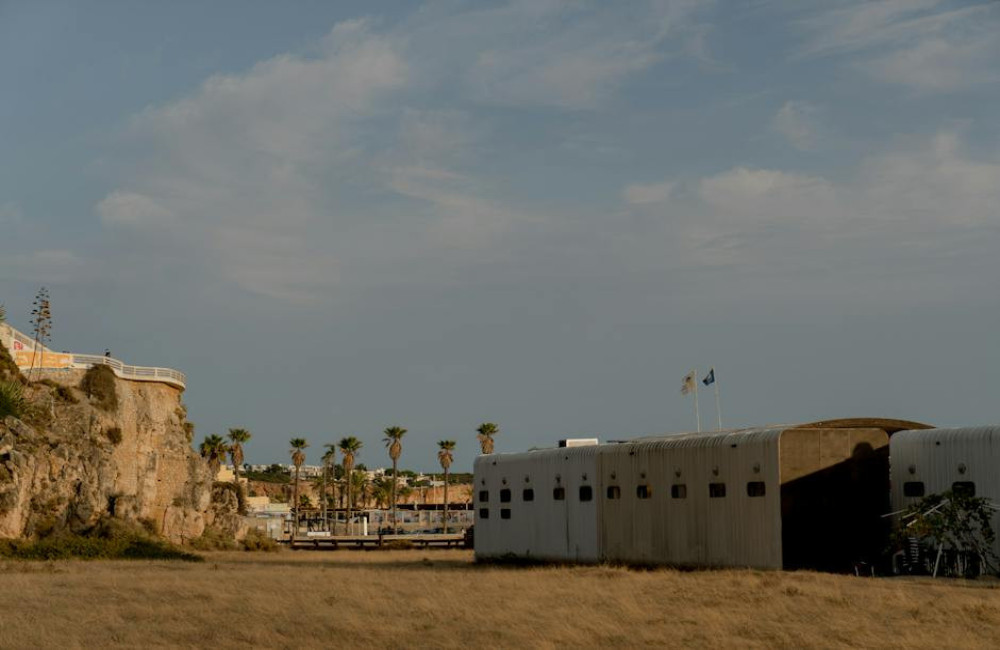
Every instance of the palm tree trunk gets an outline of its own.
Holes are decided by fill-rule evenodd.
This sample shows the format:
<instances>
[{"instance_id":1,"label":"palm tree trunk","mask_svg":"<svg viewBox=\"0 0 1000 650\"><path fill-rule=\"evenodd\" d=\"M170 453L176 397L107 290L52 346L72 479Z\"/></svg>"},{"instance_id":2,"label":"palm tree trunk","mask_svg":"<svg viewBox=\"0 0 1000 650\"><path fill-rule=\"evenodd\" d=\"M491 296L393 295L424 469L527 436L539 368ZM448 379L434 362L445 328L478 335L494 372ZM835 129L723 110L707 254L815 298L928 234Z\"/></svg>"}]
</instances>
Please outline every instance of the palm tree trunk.
<instances>
[{"instance_id":1,"label":"palm tree trunk","mask_svg":"<svg viewBox=\"0 0 1000 650\"><path fill-rule=\"evenodd\" d=\"M443 533L448 534L448 487L449 471L446 467L444 475L444 487L443 498L444 502L443 521Z\"/></svg>"},{"instance_id":2,"label":"palm tree trunk","mask_svg":"<svg viewBox=\"0 0 1000 650\"><path fill-rule=\"evenodd\" d=\"M328 531L327 520L327 485L328 463L324 462L324 468L322 488L322 515L323 529Z\"/></svg>"},{"instance_id":3,"label":"palm tree trunk","mask_svg":"<svg viewBox=\"0 0 1000 650\"><path fill-rule=\"evenodd\" d=\"M240 499L240 494L242 491L242 487L240 483L239 468L234 461L234 471L235 483L237 494L238 504L245 502L245 499ZM239 514L247 514L245 507L243 512Z\"/></svg>"},{"instance_id":4,"label":"palm tree trunk","mask_svg":"<svg viewBox=\"0 0 1000 650\"><path fill-rule=\"evenodd\" d=\"M392 516L393 530L394 534L398 534L397 507L397 485L398 481L397 474L397 460L393 459L393 480L391 493L392 505Z\"/></svg>"},{"instance_id":5,"label":"palm tree trunk","mask_svg":"<svg viewBox=\"0 0 1000 650\"><path fill-rule=\"evenodd\" d=\"M346 480L347 494L347 519L346 524L348 535L353 532L352 516L353 504L353 482L349 473L345 475ZM350 472L353 473L353 468Z\"/></svg>"},{"instance_id":6,"label":"palm tree trunk","mask_svg":"<svg viewBox=\"0 0 1000 650\"><path fill-rule=\"evenodd\" d=\"M294 520L294 526L292 536L293 540L297 536L299 528L299 500L298 496L299 480L299 467L295 466L295 482L293 492L293 506L295 515Z\"/></svg>"}]
</instances>

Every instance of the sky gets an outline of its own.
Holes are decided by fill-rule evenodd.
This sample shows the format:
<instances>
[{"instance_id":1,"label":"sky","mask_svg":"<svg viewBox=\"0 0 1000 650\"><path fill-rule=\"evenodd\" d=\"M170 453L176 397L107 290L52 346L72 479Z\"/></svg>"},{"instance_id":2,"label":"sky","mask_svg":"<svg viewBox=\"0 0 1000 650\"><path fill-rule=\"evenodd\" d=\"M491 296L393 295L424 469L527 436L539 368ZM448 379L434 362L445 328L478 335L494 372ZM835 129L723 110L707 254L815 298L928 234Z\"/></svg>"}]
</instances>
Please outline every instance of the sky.
<instances>
[{"instance_id":1,"label":"sky","mask_svg":"<svg viewBox=\"0 0 1000 650\"><path fill-rule=\"evenodd\" d=\"M0 0L0 298L13 325L27 331L33 294L44 284L52 294L54 349L101 353L106 347L127 363L178 368L189 376L185 400L198 437L241 425L252 431L248 463L287 461L290 437L309 439L307 462L317 463L323 444L354 434L365 443L358 460L373 468L389 462L379 434L388 425L406 426L402 466L435 469L437 440L457 440L455 471L470 471L478 423L498 422L497 451L518 451L570 437L624 438L695 429L694 403L679 392L685 372L716 370L725 427L861 416L900 417L944 426L996 423L1000 369L1000 2L921 0L564 1L458 2L39 2ZM718 425L713 392L702 387L701 424Z\"/></svg>"}]
</instances>

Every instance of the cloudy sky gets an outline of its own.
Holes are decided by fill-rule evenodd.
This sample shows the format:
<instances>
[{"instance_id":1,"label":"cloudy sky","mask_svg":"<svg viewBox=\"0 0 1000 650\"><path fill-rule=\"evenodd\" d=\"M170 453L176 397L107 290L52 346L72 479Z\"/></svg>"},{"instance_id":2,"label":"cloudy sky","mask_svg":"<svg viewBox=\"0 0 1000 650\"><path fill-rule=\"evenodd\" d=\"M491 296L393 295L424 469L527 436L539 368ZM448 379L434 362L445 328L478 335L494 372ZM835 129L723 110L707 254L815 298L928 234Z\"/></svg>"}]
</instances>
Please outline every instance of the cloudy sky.
<instances>
[{"instance_id":1,"label":"cloudy sky","mask_svg":"<svg viewBox=\"0 0 1000 650\"><path fill-rule=\"evenodd\" d=\"M41 284L52 290L55 349L112 353L130 363L176 367L190 376L186 400L200 436L239 425L254 431L250 462L284 460L292 434L310 439L313 463L322 444L353 433L366 442L360 460L373 467L385 461L379 431L392 424L409 428L402 464L429 470L437 439L458 440L457 469L470 468L478 422L500 422L499 450L520 450L568 436L628 437L695 428L693 403L678 393L685 371L718 369L725 425L748 425L867 415L901 417L945 425L996 422L1000 369L1000 2L911 0L801 2L794 0L600 2L544 0L501 2L37 2L0 0L0 296L14 325L26 330L32 296ZM702 421L712 427L716 416L711 392L701 393Z\"/></svg>"}]
</instances>

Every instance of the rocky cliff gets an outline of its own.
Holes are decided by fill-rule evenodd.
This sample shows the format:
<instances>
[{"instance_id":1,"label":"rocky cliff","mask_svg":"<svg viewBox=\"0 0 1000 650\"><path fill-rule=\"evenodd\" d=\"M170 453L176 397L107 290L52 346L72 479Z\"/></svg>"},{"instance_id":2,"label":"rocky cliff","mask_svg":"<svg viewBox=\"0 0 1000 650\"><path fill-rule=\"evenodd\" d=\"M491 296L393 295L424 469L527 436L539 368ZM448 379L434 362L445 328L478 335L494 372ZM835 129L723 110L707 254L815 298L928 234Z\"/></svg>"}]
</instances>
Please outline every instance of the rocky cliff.
<instances>
[{"instance_id":1,"label":"rocky cliff","mask_svg":"<svg viewBox=\"0 0 1000 650\"><path fill-rule=\"evenodd\" d=\"M114 399L89 387L81 370L47 371L24 387L26 405L19 419L8 415L0 424L0 537L32 537L64 529L81 530L107 516L140 522L174 542L184 542L200 536L208 524L214 524L217 508L211 508L212 486L207 466L189 445L192 428L187 422L180 391L162 383L125 381L112 376L103 380L113 387Z\"/></svg>"}]
</instances>

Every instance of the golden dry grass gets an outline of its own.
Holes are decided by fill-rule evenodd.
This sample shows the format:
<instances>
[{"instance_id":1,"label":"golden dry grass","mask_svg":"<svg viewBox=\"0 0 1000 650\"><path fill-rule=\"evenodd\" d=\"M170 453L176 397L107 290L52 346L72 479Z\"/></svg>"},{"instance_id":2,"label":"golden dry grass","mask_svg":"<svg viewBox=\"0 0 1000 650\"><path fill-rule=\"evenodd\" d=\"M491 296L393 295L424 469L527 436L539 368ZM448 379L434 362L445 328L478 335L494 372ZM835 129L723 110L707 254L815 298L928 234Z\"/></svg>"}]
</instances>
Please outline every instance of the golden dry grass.
<instances>
[{"instance_id":1,"label":"golden dry grass","mask_svg":"<svg viewBox=\"0 0 1000 650\"><path fill-rule=\"evenodd\" d=\"M818 574L744 571L680 572L668 570L643 571L612 567L549 567L519 568L475 565L468 551L440 551L228 553L209 554L205 564L152 561L0 563L0 648L186 647L190 648L455 647L591 647L596 646L973 648L1000 647L1000 591L995 583L891 579L866 579Z\"/></svg>"}]
</instances>

